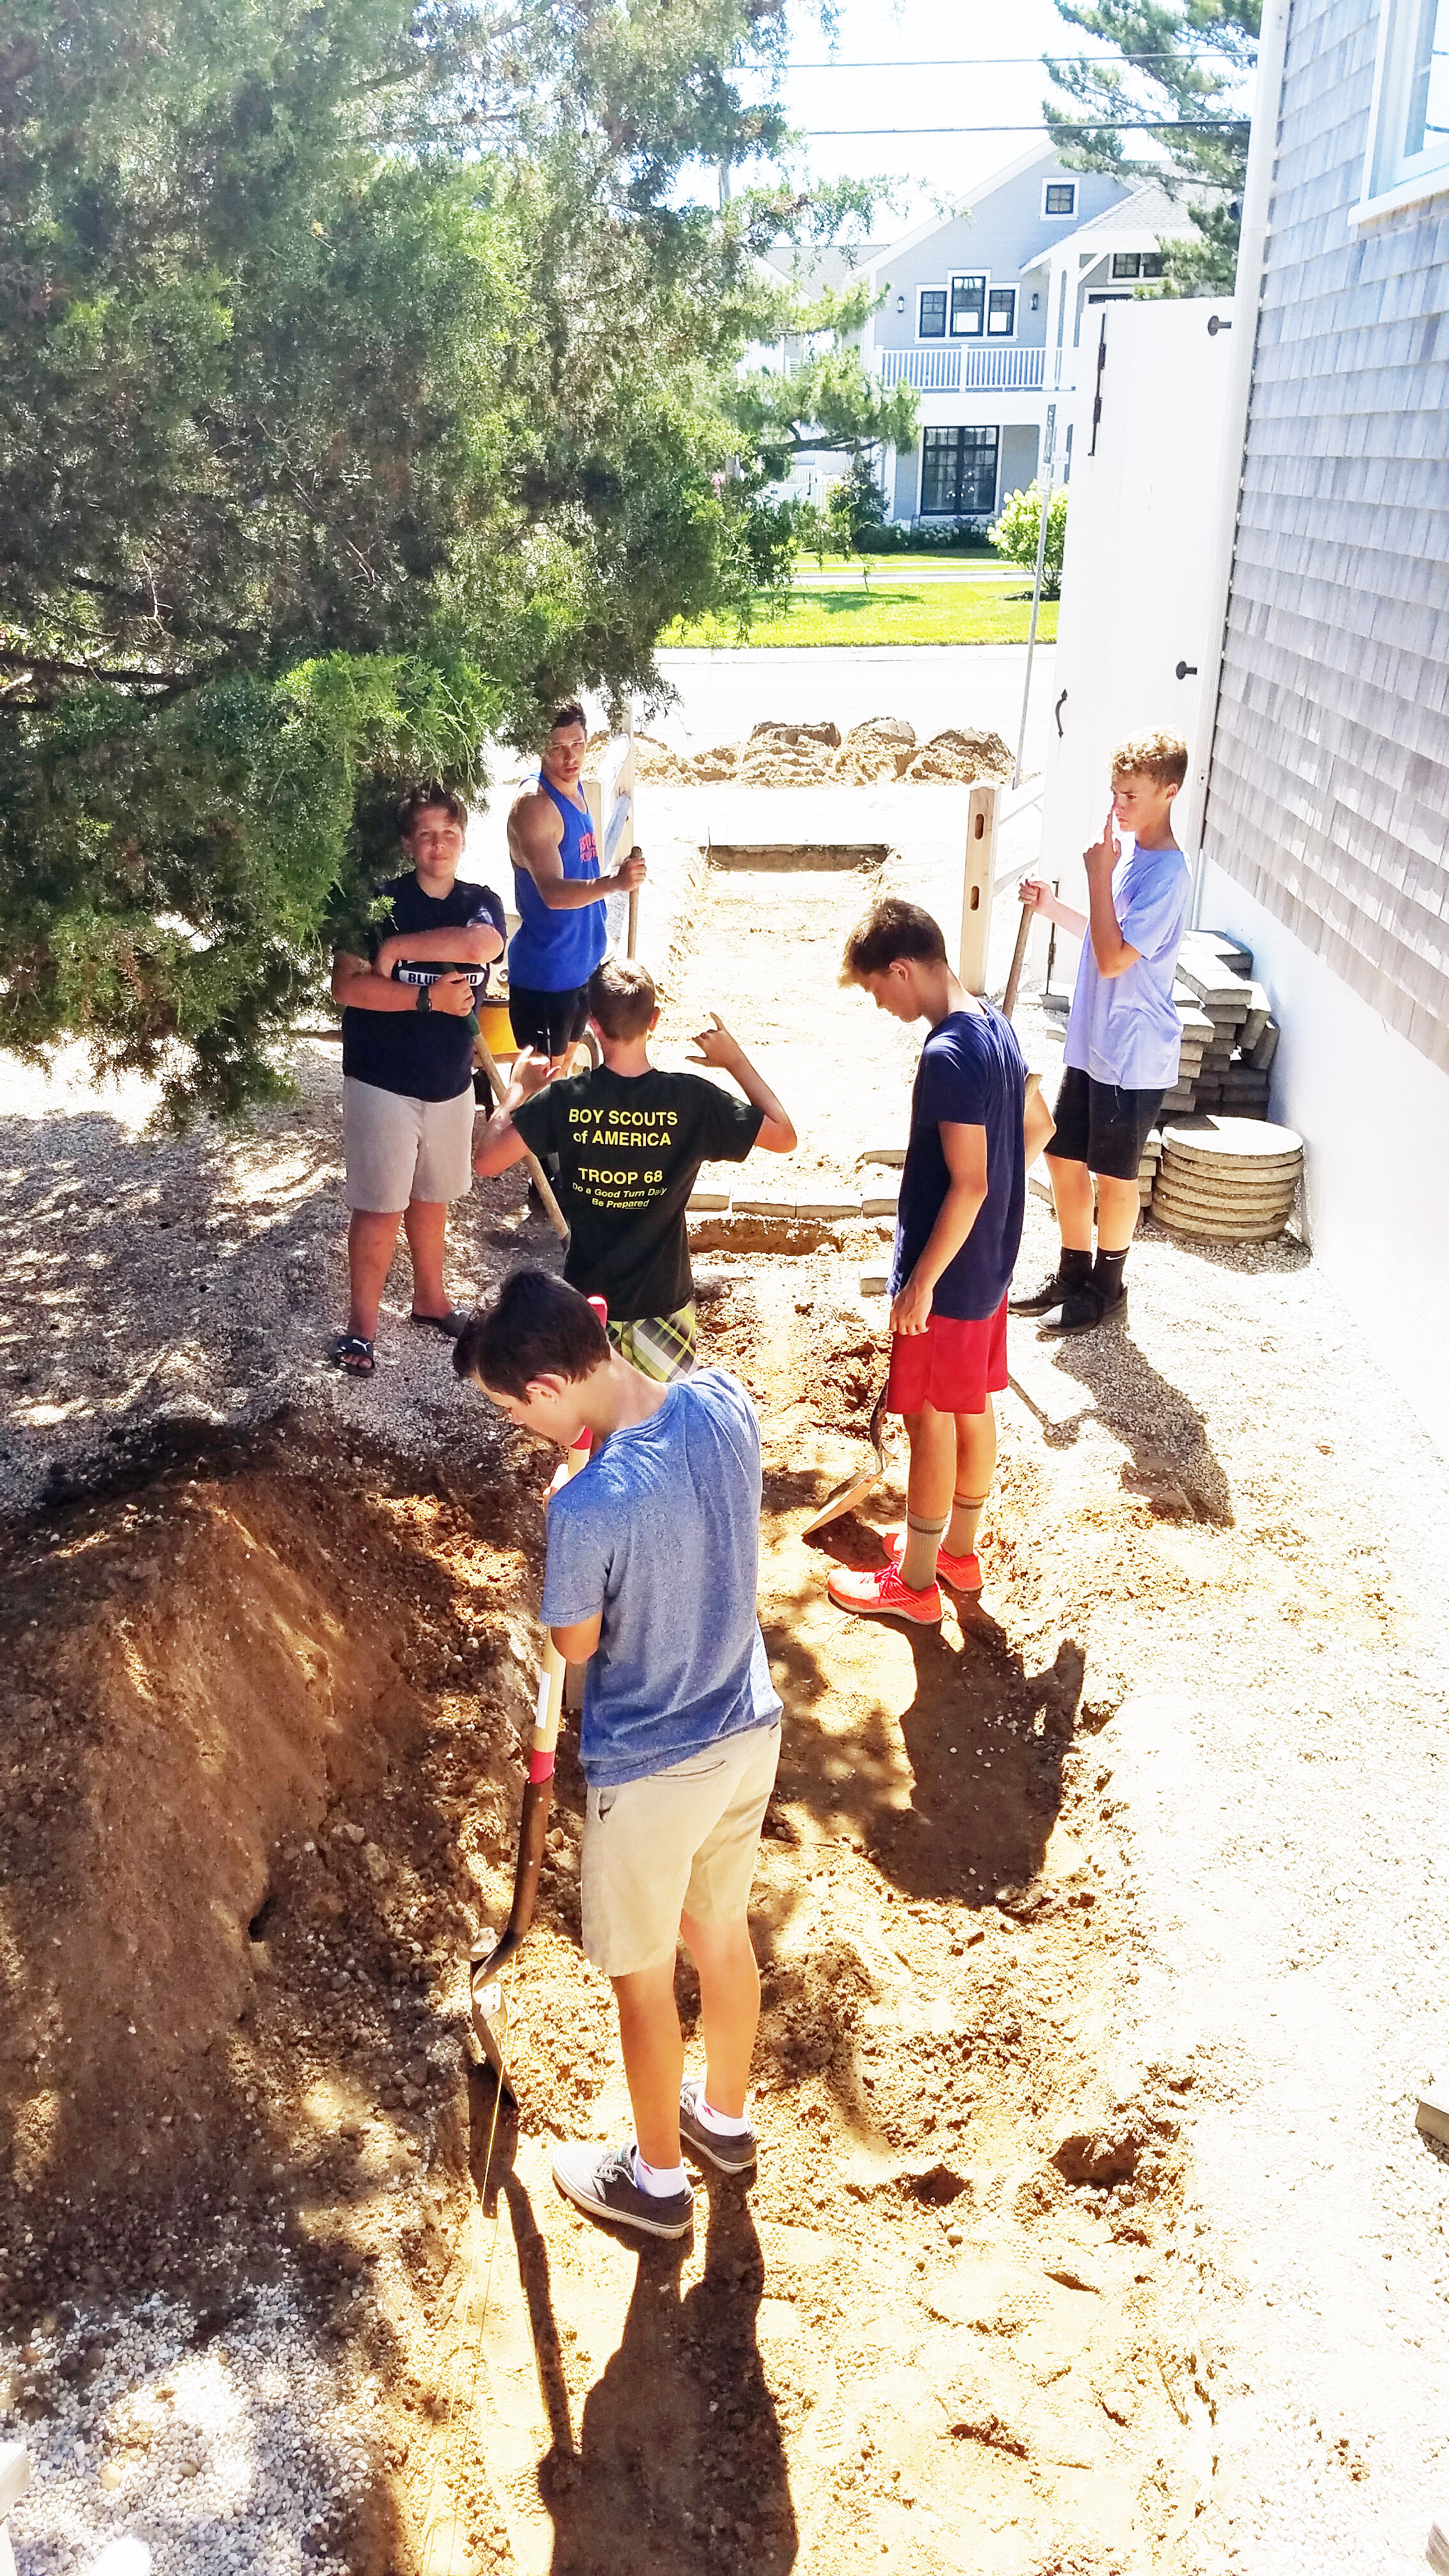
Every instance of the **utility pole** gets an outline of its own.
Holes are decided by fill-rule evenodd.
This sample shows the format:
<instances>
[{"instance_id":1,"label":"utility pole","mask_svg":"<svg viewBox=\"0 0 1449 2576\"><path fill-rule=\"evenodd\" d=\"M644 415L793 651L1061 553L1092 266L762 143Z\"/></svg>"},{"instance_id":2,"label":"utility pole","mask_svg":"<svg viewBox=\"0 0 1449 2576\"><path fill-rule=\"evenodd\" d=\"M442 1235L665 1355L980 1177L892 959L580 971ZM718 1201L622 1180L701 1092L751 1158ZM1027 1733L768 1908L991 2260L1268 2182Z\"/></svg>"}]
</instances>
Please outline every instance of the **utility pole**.
<instances>
[{"instance_id":1,"label":"utility pole","mask_svg":"<svg viewBox=\"0 0 1449 2576\"><path fill-rule=\"evenodd\" d=\"M1042 592L1045 548L1052 490L1056 415L1056 402L1047 404L1043 453L1038 479L1041 495L1040 518L1019 733L1012 783L1013 790L1020 784L1033 661Z\"/></svg>"}]
</instances>

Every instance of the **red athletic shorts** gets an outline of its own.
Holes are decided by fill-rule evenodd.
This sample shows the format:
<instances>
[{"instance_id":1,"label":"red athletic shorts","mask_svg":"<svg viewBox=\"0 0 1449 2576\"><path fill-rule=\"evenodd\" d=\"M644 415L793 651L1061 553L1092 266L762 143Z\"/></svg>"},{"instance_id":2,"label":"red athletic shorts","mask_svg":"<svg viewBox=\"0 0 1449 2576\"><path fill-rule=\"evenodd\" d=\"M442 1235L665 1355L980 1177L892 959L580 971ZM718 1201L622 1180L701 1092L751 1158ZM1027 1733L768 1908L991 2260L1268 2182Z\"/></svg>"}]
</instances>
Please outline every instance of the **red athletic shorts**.
<instances>
[{"instance_id":1,"label":"red athletic shorts","mask_svg":"<svg viewBox=\"0 0 1449 2576\"><path fill-rule=\"evenodd\" d=\"M913 1414L928 1405L938 1412L973 1415L984 1412L987 1394L1004 1390L1007 1384L1007 1303L1005 1295L993 1314L983 1319L961 1320L932 1314L924 1335L893 1335L886 1409L894 1414Z\"/></svg>"}]
</instances>

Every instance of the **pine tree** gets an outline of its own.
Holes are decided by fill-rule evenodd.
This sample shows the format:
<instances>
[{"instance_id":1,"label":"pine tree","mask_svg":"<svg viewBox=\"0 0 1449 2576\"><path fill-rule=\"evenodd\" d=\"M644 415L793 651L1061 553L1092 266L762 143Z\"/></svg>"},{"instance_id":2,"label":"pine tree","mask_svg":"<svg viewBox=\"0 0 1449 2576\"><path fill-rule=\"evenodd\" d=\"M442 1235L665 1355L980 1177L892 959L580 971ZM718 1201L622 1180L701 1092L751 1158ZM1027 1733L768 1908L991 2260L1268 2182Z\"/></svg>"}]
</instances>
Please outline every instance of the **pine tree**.
<instances>
[{"instance_id":1,"label":"pine tree","mask_svg":"<svg viewBox=\"0 0 1449 2576\"><path fill-rule=\"evenodd\" d=\"M771 73L784 43L779 7L746 0L495 0L327 0L10 0L0 38L0 1044L34 1053L79 1030L102 1065L161 1074L171 1112L237 1111L276 1088L283 1033L321 981L330 942L356 928L384 859L383 817L402 785L423 775L478 789L491 737L536 740L551 702L578 687L655 692L654 638L675 615L734 608L787 571L788 525L768 488L773 460L739 417L737 359L781 319L759 254L782 234L868 216L869 191L846 187L822 202L763 186L718 209L691 199L689 165L779 158L786 141L778 110L746 103L744 74ZM874 415L857 359L851 390L863 430Z\"/></svg>"},{"instance_id":2,"label":"pine tree","mask_svg":"<svg viewBox=\"0 0 1449 2576\"><path fill-rule=\"evenodd\" d=\"M1188 0L1184 7L1157 6L1154 0L1103 0L1096 6L1056 0L1059 14L1072 26L1117 48L1122 62L1046 62L1056 91L1043 105L1050 132L1068 166L1138 179L1153 178L1184 205L1196 237L1162 241L1164 294L1216 295L1233 292L1249 132L1248 118L1234 112L1244 79L1255 65L1261 15L1259 0ZM1129 154L1122 120L1135 113L1172 120L1152 138L1166 157Z\"/></svg>"}]
</instances>

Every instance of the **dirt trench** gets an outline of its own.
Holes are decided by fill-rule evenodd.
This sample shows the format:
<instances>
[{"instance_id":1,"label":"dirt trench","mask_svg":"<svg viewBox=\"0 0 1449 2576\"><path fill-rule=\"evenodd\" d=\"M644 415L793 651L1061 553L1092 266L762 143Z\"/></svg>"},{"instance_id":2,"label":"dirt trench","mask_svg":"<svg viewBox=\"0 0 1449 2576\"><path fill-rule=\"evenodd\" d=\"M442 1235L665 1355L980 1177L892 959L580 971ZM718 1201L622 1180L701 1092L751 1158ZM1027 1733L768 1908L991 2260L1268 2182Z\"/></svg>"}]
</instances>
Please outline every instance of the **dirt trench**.
<instances>
[{"instance_id":1,"label":"dirt trench","mask_svg":"<svg viewBox=\"0 0 1449 2576\"><path fill-rule=\"evenodd\" d=\"M358 2495L309 2508L305 2555L355 2576L517 2569L688 2576L861 2565L1039 2575L1169 2568L1209 2472L1210 2411L1192 2325L1192 2248L1180 2244L1182 2068L1114 2084L1104 2037L1133 1942L1128 1898L1082 1824L1098 1780L1091 1684L1071 1633L1029 1658L985 1608L916 1635L840 1621L800 1524L860 1443L881 1357L829 1250L729 1273L708 1333L760 1402L767 1450L761 1617L786 1712L784 1754L755 1891L765 1994L756 2101L764 2151L754 2187L705 2185L690 2247L644 2254L586 2228L547 2181L554 2136L619 2133L627 2111L608 1992L576 1947L580 1774L565 1752L540 1917L514 1993L515 2124L469 2061L463 1958L470 1933L505 1911L535 1647L544 1460L479 1414L476 1450L430 1490L361 1450L329 1451L303 1427L162 1463L148 1482L46 1515L9 1545L3 1649L16 1688L5 1715L3 2142L20 2258L5 2274L19 2353L7 2393L16 2430L44 2418L61 2372L97 2375L97 2439L123 2496L145 2486L131 2431L144 2389L104 2408L104 2338L147 2297L173 2300L193 2336L244 2335L248 2303L285 2279L356 2401L366 2472ZM985 1601L1034 1502L1030 1458L1008 1455ZM838 1552L869 1559L880 1542L855 1519L826 1535ZM697 1995L682 1963L680 1997L692 2039Z\"/></svg>"}]
</instances>

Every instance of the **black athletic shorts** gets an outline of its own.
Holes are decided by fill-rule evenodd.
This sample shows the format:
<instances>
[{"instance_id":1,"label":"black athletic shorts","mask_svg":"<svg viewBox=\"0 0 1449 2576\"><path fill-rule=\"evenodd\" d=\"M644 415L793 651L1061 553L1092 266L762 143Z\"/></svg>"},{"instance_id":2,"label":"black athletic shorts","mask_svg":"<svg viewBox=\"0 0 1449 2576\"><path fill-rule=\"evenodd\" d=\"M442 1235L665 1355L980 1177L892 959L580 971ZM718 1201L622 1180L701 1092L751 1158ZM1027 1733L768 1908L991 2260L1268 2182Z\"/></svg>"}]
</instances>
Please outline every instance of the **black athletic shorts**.
<instances>
[{"instance_id":1,"label":"black athletic shorts","mask_svg":"<svg viewBox=\"0 0 1449 2576\"><path fill-rule=\"evenodd\" d=\"M509 1017L516 1045L556 1058L583 1037L589 1015L587 985L560 991L535 990L511 984L508 996Z\"/></svg>"},{"instance_id":2,"label":"black athletic shorts","mask_svg":"<svg viewBox=\"0 0 1449 2576\"><path fill-rule=\"evenodd\" d=\"M1056 1131L1044 1150L1047 1157L1085 1162L1092 1173L1127 1181L1137 1179L1147 1136L1159 1118L1165 1093L1162 1089L1138 1090L1099 1082L1078 1068L1065 1068L1055 1106Z\"/></svg>"}]
</instances>

